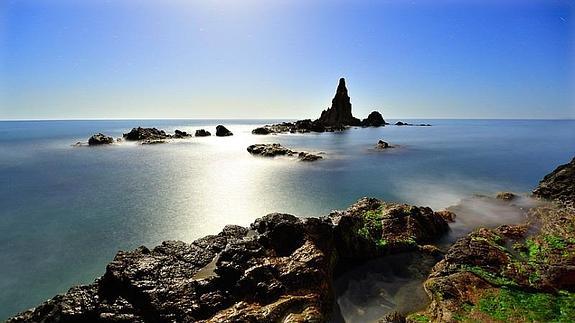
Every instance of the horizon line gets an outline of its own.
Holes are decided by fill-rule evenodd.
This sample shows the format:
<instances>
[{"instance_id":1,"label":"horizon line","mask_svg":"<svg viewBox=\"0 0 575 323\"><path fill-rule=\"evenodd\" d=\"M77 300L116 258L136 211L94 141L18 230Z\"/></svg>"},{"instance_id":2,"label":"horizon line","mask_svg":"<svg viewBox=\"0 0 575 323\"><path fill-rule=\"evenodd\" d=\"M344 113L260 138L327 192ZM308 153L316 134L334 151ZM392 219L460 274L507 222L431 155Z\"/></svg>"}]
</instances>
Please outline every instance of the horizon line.
<instances>
[{"instance_id":1,"label":"horizon line","mask_svg":"<svg viewBox=\"0 0 575 323\"><path fill-rule=\"evenodd\" d=\"M219 118L204 118L182 117L165 118L145 117L140 118L134 117L120 117L118 118L16 118L0 119L0 122L36 121L119 121L142 120L304 120L306 119L292 118L231 118L227 117ZM511 118L507 117L495 118L468 118L446 117L393 117L386 120L464 120L541 120L558 121L562 120L569 121L575 120L575 117L571 118Z\"/></svg>"}]
</instances>

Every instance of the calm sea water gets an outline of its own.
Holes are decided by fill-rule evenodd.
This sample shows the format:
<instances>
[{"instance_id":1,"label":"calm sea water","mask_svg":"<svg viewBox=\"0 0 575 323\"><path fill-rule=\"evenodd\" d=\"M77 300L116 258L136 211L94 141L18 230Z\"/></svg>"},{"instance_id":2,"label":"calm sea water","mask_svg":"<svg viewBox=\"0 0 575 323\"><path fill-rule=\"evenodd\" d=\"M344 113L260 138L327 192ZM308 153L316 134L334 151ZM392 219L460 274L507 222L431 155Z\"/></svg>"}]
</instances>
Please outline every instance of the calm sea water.
<instances>
[{"instance_id":1,"label":"calm sea water","mask_svg":"<svg viewBox=\"0 0 575 323\"><path fill-rule=\"evenodd\" d=\"M153 246L164 240L177 239L189 242L203 235L216 233L226 224L246 225L269 212L286 212L301 216L325 215L332 209L344 208L362 196L372 196L394 201L444 208L476 193L492 194L500 190L529 192L540 178L558 165L571 159L575 153L575 121L511 120L409 120L430 123L433 127L394 127L355 129L340 133L260 136L251 135L250 131L256 126L275 121L247 120L123 120L119 121L46 121L0 122L0 319L35 305L57 293L65 292L72 284L88 283L104 272L105 266L119 249L129 250L141 245ZM192 131L203 127L213 132L217 123L224 123L235 135L231 137L192 138L162 145L142 146L130 143L95 148L70 146L97 132L118 136L135 126L153 126L172 131L176 129ZM278 142L293 149L325 153L325 159L314 164L287 159L266 159L253 157L245 151L249 144ZM399 147L382 152L372 150L378 139L383 139Z\"/></svg>"}]
</instances>

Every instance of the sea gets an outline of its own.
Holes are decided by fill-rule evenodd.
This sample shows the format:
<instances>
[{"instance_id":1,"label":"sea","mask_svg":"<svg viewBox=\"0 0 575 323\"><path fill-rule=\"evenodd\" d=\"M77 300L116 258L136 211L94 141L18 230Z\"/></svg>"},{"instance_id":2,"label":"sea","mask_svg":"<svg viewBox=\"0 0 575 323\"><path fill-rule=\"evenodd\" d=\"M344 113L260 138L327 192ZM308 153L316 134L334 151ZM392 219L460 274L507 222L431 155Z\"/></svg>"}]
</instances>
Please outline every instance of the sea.
<instances>
[{"instance_id":1,"label":"sea","mask_svg":"<svg viewBox=\"0 0 575 323\"><path fill-rule=\"evenodd\" d=\"M119 250L130 250L142 245L152 247L166 240L192 241L205 235L218 233L226 224L246 225L270 212L282 212L304 217L326 215L332 210L345 208L360 198L368 196L396 202L427 206L440 210L481 195L492 196L500 191L511 191L526 197L543 176L575 156L575 120L401 120L412 123L430 123L430 127L388 125L378 128L351 128L344 132L270 135L264 136L250 134L255 127L286 120L102 120L0 121L0 320L34 306L56 294L66 292L72 285L89 283L104 273L105 267ZM235 134L229 137L196 137L155 145L140 145L129 141L101 147L73 146L76 142L85 142L94 132L120 137L134 127L156 127L171 132L177 129L193 133L202 128L214 133L217 124L223 124ZM251 156L245 148L255 143L279 143L294 150L319 153L324 159L314 162L302 162L288 157L266 158ZM481 213L482 204L473 204L469 208L474 210L472 221L463 222L468 230L481 225L516 221L514 213L489 209ZM363 321L352 298L341 298L354 293L344 286L357 286L352 279L340 284L340 307L351 312L342 314L346 322ZM380 138L394 147L383 151L374 149Z\"/></svg>"}]
</instances>

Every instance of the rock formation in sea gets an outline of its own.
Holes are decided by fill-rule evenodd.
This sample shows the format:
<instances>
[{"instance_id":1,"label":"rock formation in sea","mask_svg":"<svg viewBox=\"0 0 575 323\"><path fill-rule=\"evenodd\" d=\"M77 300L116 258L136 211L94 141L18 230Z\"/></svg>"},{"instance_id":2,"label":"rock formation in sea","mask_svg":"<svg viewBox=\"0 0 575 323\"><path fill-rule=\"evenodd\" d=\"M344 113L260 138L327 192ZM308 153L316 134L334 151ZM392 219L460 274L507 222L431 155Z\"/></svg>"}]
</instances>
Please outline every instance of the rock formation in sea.
<instances>
[{"instance_id":1,"label":"rock formation in sea","mask_svg":"<svg viewBox=\"0 0 575 323\"><path fill-rule=\"evenodd\" d=\"M101 133L97 133L99 134L95 134L89 138L88 143L88 145L93 146L110 144L114 143L114 139Z\"/></svg>"},{"instance_id":2,"label":"rock formation in sea","mask_svg":"<svg viewBox=\"0 0 575 323\"><path fill-rule=\"evenodd\" d=\"M268 125L254 129L251 134L264 135L282 133L297 133L342 131L351 126L372 126L376 127L385 125L385 121L379 112L374 111L365 119L361 121L352 115L352 106L344 78L341 78L331 105L328 109L323 111L318 119L314 120L308 119L301 120L294 122L285 122L278 124Z\"/></svg>"},{"instance_id":3,"label":"rock formation in sea","mask_svg":"<svg viewBox=\"0 0 575 323\"><path fill-rule=\"evenodd\" d=\"M338 86L330 108L322 112L320 118L316 121L325 126L357 126L361 125L361 121L352 115L352 107L346 86L344 78L340 78Z\"/></svg>"},{"instance_id":4,"label":"rock formation in sea","mask_svg":"<svg viewBox=\"0 0 575 323\"><path fill-rule=\"evenodd\" d=\"M559 166L551 173L545 176L533 193L536 196L547 199L555 199L565 203L569 203L573 204L575 200L575 157L569 163Z\"/></svg>"},{"instance_id":5,"label":"rock formation in sea","mask_svg":"<svg viewBox=\"0 0 575 323\"><path fill-rule=\"evenodd\" d=\"M133 128L130 132L122 134L125 140L133 141L150 140L161 140L170 138L170 135L166 134L165 130L161 130L154 128L145 128L139 127L137 128Z\"/></svg>"},{"instance_id":6,"label":"rock formation in sea","mask_svg":"<svg viewBox=\"0 0 575 323\"><path fill-rule=\"evenodd\" d=\"M378 111L374 111L369 114L367 118L362 120L361 122L361 126L366 127L377 127L384 126L385 124L385 120L384 120L382 115Z\"/></svg>"},{"instance_id":7,"label":"rock formation in sea","mask_svg":"<svg viewBox=\"0 0 575 323\"><path fill-rule=\"evenodd\" d=\"M323 158L318 155L313 154L306 152L300 152L294 151L283 146L277 143L271 144L257 144L251 145L246 149L250 154L265 157L288 156L295 156L302 161L315 161Z\"/></svg>"},{"instance_id":8,"label":"rock formation in sea","mask_svg":"<svg viewBox=\"0 0 575 323\"><path fill-rule=\"evenodd\" d=\"M211 133L210 132L205 130L206 129L198 129L200 130L196 130L195 135L197 137L202 137L211 136Z\"/></svg>"},{"instance_id":9,"label":"rock formation in sea","mask_svg":"<svg viewBox=\"0 0 575 323\"><path fill-rule=\"evenodd\" d=\"M56 296L35 308L12 317L8 322L276 322L324 322L329 319L334 306L333 278L336 272L351 264L393 253L408 251L433 252L437 250L423 245L438 238L448 230L447 221L429 208L390 203L371 198L363 198L346 210L333 212L323 218L300 218L287 214L272 213L256 220L250 227L226 226L220 234L203 237L191 243L167 241L152 249L141 247L131 252L119 252L106 269L105 274L90 285L74 287L64 294Z\"/></svg>"},{"instance_id":10,"label":"rock formation in sea","mask_svg":"<svg viewBox=\"0 0 575 323\"><path fill-rule=\"evenodd\" d=\"M219 125L217 126L216 127L216 136L220 137L225 136L231 136L234 134L224 126L223 125Z\"/></svg>"},{"instance_id":11,"label":"rock formation in sea","mask_svg":"<svg viewBox=\"0 0 575 323\"><path fill-rule=\"evenodd\" d=\"M180 139L192 137L192 135L184 131L178 130L176 129L174 133L173 138L178 139Z\"/></svg>"},{"instance_id":12,"label":"rock formation in sea","mask_svg":"<svg viewBox=\"0 0 575 323\"><path fill-rule=\"evenodd\" d=\"M390 146L387 142L383 140L379 140L376 146L376 149L380 149L378 150L392 148L392 146Z\"/></svg>"}]
</instances>

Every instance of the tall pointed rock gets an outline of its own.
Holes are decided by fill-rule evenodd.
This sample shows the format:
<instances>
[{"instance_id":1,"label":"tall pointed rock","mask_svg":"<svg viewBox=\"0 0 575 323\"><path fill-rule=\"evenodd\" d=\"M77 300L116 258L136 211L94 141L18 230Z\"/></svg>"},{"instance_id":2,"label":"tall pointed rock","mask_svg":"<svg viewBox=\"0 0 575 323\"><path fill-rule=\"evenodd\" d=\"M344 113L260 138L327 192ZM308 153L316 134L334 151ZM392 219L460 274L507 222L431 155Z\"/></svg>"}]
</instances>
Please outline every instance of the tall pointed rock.
<instances>
[{"instance_id":1,"label":"tall pointed rock","mask_svg":"<svg viewBox=\"0 0 575 323\"><path fill-rule=\"evenodd\" d=\"M325 126L356 126L361 124L361 121L352 115L351 108L350 97L349 97L344 78L340 78L336 93L332 101L331 107L323 111L320 117L317 121Z\"/></svg>"}]
</instances>

